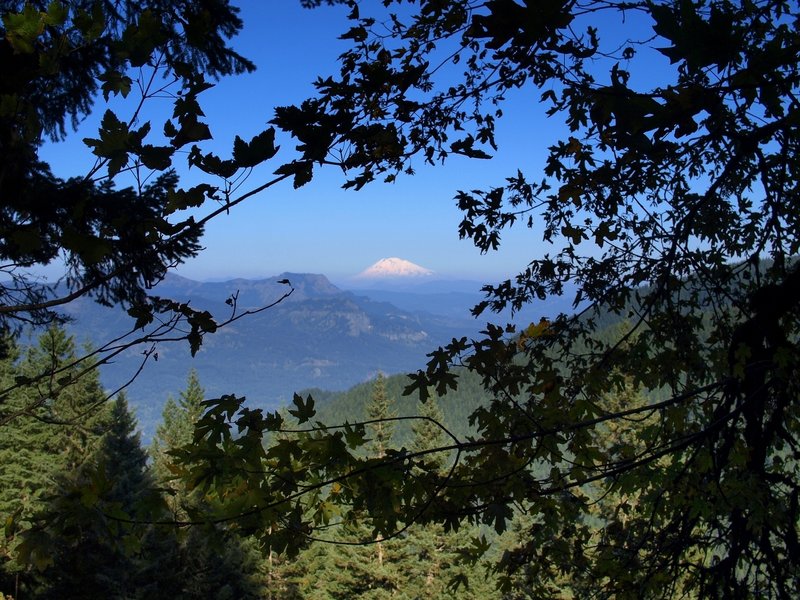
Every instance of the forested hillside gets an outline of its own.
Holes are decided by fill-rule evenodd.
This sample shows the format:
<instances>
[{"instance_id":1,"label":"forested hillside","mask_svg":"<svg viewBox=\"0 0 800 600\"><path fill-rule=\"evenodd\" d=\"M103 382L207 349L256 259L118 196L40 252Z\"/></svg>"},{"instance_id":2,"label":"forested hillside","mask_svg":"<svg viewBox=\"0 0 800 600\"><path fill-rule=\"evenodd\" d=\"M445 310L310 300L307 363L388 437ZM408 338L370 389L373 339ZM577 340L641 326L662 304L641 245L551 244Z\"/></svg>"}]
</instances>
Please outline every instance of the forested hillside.
<instances>
[{"instance_id":1,"label":"forested hillside","mask_svg":"<svg viewBox=\"0 0 800 600\"><path fill-rule=\"evenodd\" d=\"M207 397L199 375L192 371L179 396L167 398L150 449L142 448L136 422L123 395L108 403L98 379L85 379L58 398L42 404L38 411L4 426L0 443L0 479L3 485L0 506L6 525L0 544L0 594L7 598L168 598L184 599L273 598L451 598L451 585L459 585L458 597L479 599L496 596L493 579L487 575L487 565L469 567L458 562L459 552L468 548L479 531L446 532L441 526L414 526L390 540L382 540L356 521L336 529L328 543L308 541L296 556L278 555L233 524L175 526L213 508L215 497L182 486L171 452L190 444ZM466 415L480 400L465 393L458 396L466 403L458 412L442 411L434 400L423 406L402 395L403 376L379 379L324 399L325 393L317 394L330 414L352 421L424 414L458 433L466 427ZM31 348L10 347L9 357L0 364L3 386L19 377L74 360L76 342L61 329L53 327ZM403 422L384 425L377 422L368 428L372 444L368 451L377 459L404 446L416 451L442 444L442 431L426 422ZM24 404L21 396L5 406L7 411ZM434 458L444 470L449 462L447 454ZM61 423L72 418L77 427L66 430ZM102 410L86 413L86 407L103 403Z\"/></svg>"},{"instance_id":2,"label":"forested hillside","mask_svg":"<svg viewBox=\"0 0 800 600\"><path fill-rule=\"evenodd\" d=\"M324 275L288 273L260 280L232 280L220 282L199 282L172 275L157 287L157 293L185 301L198 310L208 311L216 321L223 322L234 310L255 312L209 336L194 357L188 347L165 342L155 343L144 356L140 347L131 348L101 368L101 380L111 390L127 383L147 359L141 374L126 389L148 437L152 435L166 392L176 394L192 368L202 371L208 392L215 396L228 393L246 396L252 406L273 409L289 401L296 390L313 386L338 391L374 377L377 372L406 373L420 367L430 349L460 336L476 334L481 327L465 308L458 318L401 309L392 304L342 290L330 283ZM101 307L86 299L72 304L66 312L72 320L66 326L77 338L97 345L129 332L135 321L120 308ZM290 291L291 295L269 310L258 312ZM133 337L144 335L143 331L135 331Z\"/></svg>"},{"instance_id":3,"label":"forested hillside","mask_svg":"<svg viewBox=\"0 0 800 600\"><path fill-rule=\"evenodd\" d=\"M475 409L487 402L488 398L478 378L465 373L460 380L458 390L450 392L437 401L444 417L443 424L457 437L462 439L476 431L468 424L469 417ZM302 391L301 396L310 393L318 402L317 418L324 423L351 422L366 420L366 408L370 401L373 391L374 381L369 381L358 385L344 392L329 394L321 394L314 390ZM421 406L416 395L403 395L403 391L410 383L409 376L403 374L385 377L386 394L393 399L394 409L401 418L419 414ZM401 421L396 424L393 440L398 447L408 445L412 438L412 421Z\"/></svg>"}]
</instances>

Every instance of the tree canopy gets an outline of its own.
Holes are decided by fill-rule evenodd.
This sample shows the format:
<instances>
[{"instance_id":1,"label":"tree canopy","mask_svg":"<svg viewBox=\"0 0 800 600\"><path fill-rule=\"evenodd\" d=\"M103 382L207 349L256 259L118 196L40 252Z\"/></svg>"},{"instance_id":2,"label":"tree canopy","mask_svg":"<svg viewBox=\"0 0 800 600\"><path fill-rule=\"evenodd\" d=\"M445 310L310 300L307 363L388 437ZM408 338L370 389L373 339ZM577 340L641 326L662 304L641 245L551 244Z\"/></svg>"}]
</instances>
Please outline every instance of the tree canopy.
<instances>
[{"instance_id":1,"label":"tree canopy","mask_svg":"<svg viewBox=\"0 0 800 600\"><path fill-rule=\"evenodd\" d=\"M413 522L439 522L447 531L471 523L504 532L513 521L520 540L503 558L506 589L525 571L527 595L541 597L588 593L600 597L792 597L800 586L798 371L800 301L798 165L800 10L784 0L483 0L386 0L379 4L332 0L352 7L340 73L317 79L317 95L296 106L278 107L272 124L297 138L298 158L277 168L275 179L236 197L230 177L276 155L272 128L247 142L237 137L229 160L204 152L198 144L211 137L197 98L210 84L204 79L252 68L226 44L241 25L229 2L7 2L2 5L0 111L0 255L7 280L0 289L2 325L49 322L56 307L82 294L127 306L138 327L153 322L155 312L173 314L160 335L185 320L192 350L217 325L209 315L147 293L172 265L198 252L203 223L283 178L304 186L321 167L344 168L349 189L413 174L416 164L448 161L453 155L488 161L500 141L494 133L507 99L519 90L536 90L540 103L529 107L561 125L538 170L526 173L510 164L508 178L484 189L452 190L463 215L457 231L485 253L498 248L508 227L525 227L549 248L509 280L489 287L475 314L573 292L575 312L518 329L490 324L481 339L458 339L434 352L407 390L423 398L458 386L460 365L479 376L492 401L471 415L476 435L460 440L432 417L415 417L436 426L448 441L437 448L388 449L380 458L365 455L366 423L327 427L314 422L314 398L294 396L291 428L279 413L263 414L230 395L208 402L190 443L172 452L178 470L193 489L217 495L218 520L261 536L270 548L296 550L300 543L367 514L371 540L400 537ZM128 118L106 110L98 137L85 140L99 160L92 172L64 182L36 157L44 136L60 136L69 121L91 110L94 92L125 97L141 89ZM160 125L164 139L154 140L151 125L138 123L141 105L168 84L176 86L173 117ZM188 162L216 180L180 190L171 168L180 149L188 149ZM48 290L32 283L29 268L63 258L65 287ZM49 370L49 389L0 421L5 423L39 408L62 373ZM181 209L210 204L205 218L182 218ZM473 539L472 559L486 550L483 537ZM25 376L19 386L46 380ZM444 467L432 455L453 457Z\"/></svg>"},{"instance_id":2,"label":"tree canopy","mask_svg":"<svg viewBox=\"0 0 800 600\"><path fill-rule=\"evenodd\" d=\"M144 520L140 513L113 511L98 495L96 486L100 471L60 480L66 487L51 514L52 537L41 527L26 529L63 470L76 471L105 426L110 428L103 405L119 391L101 389L97 367L135 346L142 346L142 363L157 355L158 342L186 340L195 354L204 335L225 324L183 302L156 296L151 289L176 265L198 253L205 223L288 176L277 176L236 195L253 167L275 156L274 130L269 128L248 141L235 137L230 159L221 159L203 149L212 136L198 98L221 77L253 70L255 65L232 49L230 41L242 27L237 8L225 0L75 0L29 1L5 0L0 3L0 317L2 377L0 392L0 446L5 458L2 475L8 486L3 499L5 531L2 546L4 568L12 538L18 560L43 566L85 539L75 533L84 526L97 528L89 543L118 545L119 539L107 539L107 529L124 528L125 519ZM131 330L94 348L78 349L57 326L64 318L59 309L83 297L128 310ZM102 115L97 133L82 140L95 164L85 172L60 177L40 156L43 144L66 137L90 112ZM37 328L47 329L41 347L20 362L13 337ZM178 175L181 162L202 172L202 183L181 187ZM138 445L119 406L119 444ZM145 457L139 448L120 469L143 470ZM228 323L244 315L231 297ZM98 553L86 559L104 578ZM45 282L41 274L45 266L57 276ZM167 520L163 513L147 514L151 520Z\"/></svg>"},{"instance_id":3,"label":"tree canopy","mask_svg":"<svg viewBox=\"0 0 800 600\"><path fill-rule=\"evenodd\" d=\"M3 283L2 318L42 321L47 309L87 293L106 303L139 303L168 266L197 252L202 226L193 222L174 222L176 210L186 206L186 192L177 195L177 181L171 168L176 149L211 137L208 126L198 120L202 113L196 96L210 85L204 79L254 69L253 65L230 48L226 41L242 27L236 9L225 2L154 2L3 2L1 111L0 116L0 156L2 160L2 246L3 272L14 283ZM142 83L132 115L120 117L109 109L105 112L98 138L85 141L98 160L91 172L63 181L53 176L49 166L38 159L38 150L45 139L64 137L68 126L73 126L97 104L97 95L126 97ZM176 88L174 118L179 125L165 125L166 145L145 142L152 129L149 121L135 128L143 103L170 88ZM31 284L26 269L60 259L65 263L64 297L51 298ZM114 189L113 180L122 171L130 172L137 187ZM190 202L199 204L214 189L205 187L193 191Z\"/></svg>"},{"instance_id":4,"label":"tree canopy","mask_svg":"<svg viewBox=\"0 0 800 600\"><path fill-rule=\"evenodd\" d=\"M131 318L130 332L75 357L73 365L23 376L0 392L0 397L20 387L38 387L44 395L56 393L133 346L143 346L143 362L156 355L159 341L186 340L195 354L204 335L225 324L183 302L157 296L151 289L175 266L198 253L205 223L288 176L279 176L236 195L236 191L254 167L276 156L273 127L247 141L236 136L230 158L224 159L202 149L213 134L203 118L200 95L220 77L254 70L255 66L231 47L230 40L242 27L237 8L225 0L179 1L0 1L0 251L0 330L17 334L25 326L40 327L64 319L58 309L83 296L103 304L124 306ZM82 140L95 163L88 171L61 178L39 156L44 143L62 138L92 111L103 115L97 133ZM180 187L178 174L181 164L201 171L203 181L190 187ZM36 407L20 407L16 412L2 411L0 426ZM243 316L232 297L228 322ZM55 276L45 281L40 273L47 266ZM150 108L159 102L169 104L171 111Z\"/></svg>"},{"instance_id":5,"label":"tree canopy","mask_svg":"<svg viewBox=\"0 0 800 600\"><path fill-rule=\"evenodd\" d=\"M593 582L592 594L602 597L666 597L697 594L709 597L791 597L800 583L798 456L798 234L798 8L784 0L670 2L387 0L381 6L351 3L350 49L340 57L340 73L317 79L317 95L299 105L277 108L273 124L297 137L301 157L287 168L300 186L328 163L345 169L351 189L413 173L415 161L436 164L456 155L490 160L505 99L519 89L538 90L540 103L528 107L563 125L537 172L524 173L510 165L507 179L483 190L453 190L463 217L457 231L487 253L498 247L507 227L526 227L552 250L531 259L516 278L485 288L487 298L474 312L514 307L555 294L574 293L575 312L522 329L489 325L480 340L457 339L432 353L428 368L414 375L408 391L426 397L458 386L458 364L481 376L492 403L471 415L478 436L446 442L456 459L445 473L426 467L425 452L390 451L379 461L361 458L355 450L365 443L363 426L349 424L340 429L312 426L260 456L260 432L282 428L280 415L257 415L230 396L217 401L200 421L196 435L204 453L225 453L225 465L193 464L192 481L250 490L246 503L229 503L250 526L273 533L276 524L308 535L343 514L368 510L376 536L391 537L412 521L440 521L448 528L478 522L503 532L518 513L528 514L523 542L503 560L508 570L533 569L531 596L556 596L573 582ZM313 400L296 397L294 414L303 424L314 418ZM263 468L252 476L254 458Z\"/></svg>"}]
</instances>

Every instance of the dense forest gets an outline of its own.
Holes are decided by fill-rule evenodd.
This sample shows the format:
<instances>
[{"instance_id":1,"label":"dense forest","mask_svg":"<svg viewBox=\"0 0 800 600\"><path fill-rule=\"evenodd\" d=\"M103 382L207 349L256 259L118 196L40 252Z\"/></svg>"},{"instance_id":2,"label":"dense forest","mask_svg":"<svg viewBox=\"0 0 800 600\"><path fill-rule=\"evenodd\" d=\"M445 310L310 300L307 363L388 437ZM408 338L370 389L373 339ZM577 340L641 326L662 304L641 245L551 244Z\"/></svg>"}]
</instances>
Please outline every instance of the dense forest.
<instances>
[{"instance_id":1,"label":"dense forest","mask_svg":"<svg viewBox=\"0 0 800 600\"><path fill-rule=\"evenodd\" d=\"M511 578L496 568L503 554L523 542L524 513L514 514L511 530L502 533L491 527L460 527L412 523L386 540L360 521L337 521L334 506L329 506L331 528L309 538L292 553L277 553L235 523L203 523L199 519L213 509L214 495L185 487L172 452L190 444L207 399L198 373L192 370L180 395L164 399L160 424L148 448L144 448L123 392L108 402L96 372L39 405L36 411L5 425L0 442L1 509L7 523L2 540L2 589L5 598L342 598L516 598L528 585L524 571ZM423 402L403 392L410 382L406 375L382 376L344 392L304 391L319 402L318 416L321 421L366 424L362 458L379 460L402 451L424 456L424 468L446 472L454 463L454 450L435 451L447 445L447 434L462 439L477 433L468 417L490 403L479 378L465 371L458 390ZM3 386L14 379L67 366L66 377L77 352L75 341L61 327L51 326L32 347L20 348L8 339L9 354L2 362ZM267 456L301 428L284 406L285 430L264 441ZM611 404L628 408L654 401L629 388ZM563 579L560 590L580 597L582 585ZM603 530L602 502L594 515L595 537ZM468 559L475 547L492 547L480 560ZM21 394L8 401L10 410L30 400ZM603 335L620 337L620 326L611 326ZM606 434L621 441L623 433L611 427Z\"/></svg>"},{"instance_id":2,"label":"dense forest","mask_svg":"<svg viewBox=\"0 0 800 600\"><path fill-rule=\"evenodd\" d=\"M198 374L192 371L179 398L167 397L157 431L149 447L144 449L123 392L107 403L96 373L41 405L36 412L5 426L0 441L1 510L6 522L2 543L2 572L0 592L7 598L390 598L446 598L457 585L459 598L488 598L498 595L489 564L468 566L459 562L459 554L485 531L445 531L441 525L415 526L385 542L356 521L335 529L325 541L308 541L296 556L279 556L233 525L198 525L188 528L178 526L214 498L179 484L170 451L190 443L206 399ZM442 430L427 421L385 421L398 416L425 415L455 432L466 429L466 415L480 403L480 386L450 398L446 415L434 400L420 405L402 394L405 376L382 377L344 393L330 394L325 409L349 422L371 420L367 455L378 459L403 446L419 452L442 445ZM18 348L9 340L9 353L2 363L3 386L18 377L70 363L76 357L75 341L60 328L51 327L32 348ZM452 458L444 454L430 458L443 470ZM15 395L8 407L22 406L26 398Z\"/></svg>"},{"instance_id":3,"label":"dense forest","mask_svg":"<svg viewBox=\"0 0 800 600\"><path fill-rule=\"evenodd\" d=\"M0 423L3 595L15 598L496 596L542 598L796 598L800 577L800 26L799 4L785 0L429 0L298 0L308 9L330 4L348 11L334 73L308 73L314 89L294 105L275 106L246 139L236 134L223 156L203 108L206 91L226 78L256 70L233 44L243 25L239 8L227 0L1 0L0 7ZM127 352L137 355L141 369L177 343L196 355L205 340L232 324L277 307L296 291L284 278L280 297L258 308L241 307L233 293L221 318L181 297L160 297L155 288L173 269L202 253L205 227L285 183L296 190L335 171L353 194L416 175L417 169L491 161L503 142L496 133L508 110L521 122L547 122L516 151L535 162L504 164L502 180L452 187L457 234L485 255L501 248L510 229L531 237L531 253L508 279L486 285L472 314L490 317L481 333L429 349L426 362L404 382L384 378L342 396L295 394L286 409L266 413L230 392L203 399L201 376L190 376L183 394L167 402L152 448L144 450L123 392L100 387L97 370ZM82 348L63 332L67 306L81 299L124 309L131 329ZM98 131L82 139L90 167L62 178L45 159L44 146L68 136L90 115L98 116ZM492 314L565 294L575 310L520 326L492 323ZM37 346L20 343L31 330L40 335Z\"/></svg>"}]
</instances>

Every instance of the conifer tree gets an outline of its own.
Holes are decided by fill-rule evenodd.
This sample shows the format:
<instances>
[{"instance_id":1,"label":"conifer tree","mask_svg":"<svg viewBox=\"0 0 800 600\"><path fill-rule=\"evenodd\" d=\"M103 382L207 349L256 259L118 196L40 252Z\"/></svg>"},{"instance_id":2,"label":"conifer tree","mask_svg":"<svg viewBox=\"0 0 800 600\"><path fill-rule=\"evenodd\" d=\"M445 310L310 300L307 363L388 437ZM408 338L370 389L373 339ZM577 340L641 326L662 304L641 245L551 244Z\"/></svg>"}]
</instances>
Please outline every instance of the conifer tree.
<instances>
[{"instance_id":1,"label":"conifer tree","mask_svg":"<svg viewBox=\"0 0 800 600\"><path fill-rule=\"evenodd\" d=\"M41 454L33 441L41 441L41 436L33 436L33 427L39 421L27 420L23 423L29 427L22 427L22 420L17 420L13 426L0 427L0 517L5 522L18 520L21 512L31 504L33 491L39 489L45 472ZM18 565L13 561L11 544L13 540L14 528L0 530L0 589L12 594L17 588ZM8 338L4 343L4 352L0 360L0 389L6 390L12 387L16 373L16 362L19 356L19 350L13 338ZM4 421L22 406L17 393L6 392L0 398L0 419Z\"/></svg>"},{"instance_id":2,"label":"conifer tree","mask_svg":"<svg viewBox=\"0 0 800 600\"><path fill-rule=\"evenodd\" d=\"M463 528L458 531L445 532L444 527L437 523L412 523L403 542L409 556L415 557L402 567L404 579L402 587L410 591L410 597L445 599L453 597L451 583L456 579L469 582L469 587L459 589L458 598L485 598L493 587L484 575L468 577L468 567L459 561L459 550L469 543L469 528ZM426 402L419 402L418 415L423 418L415 421L412 425L413 437L408 447L412 454L446 446L447 439L440 425L444 424L444 416L436 398L433 394ZM445 471L451 459L446 453L438 452L424 455L414 459L424 464L426 472ZM436 493L435 488L430 488L430 493Z\"/></svg>"},{"instance_id":3,"label":"conifer tree","mask_svg":"<svg viewBox=\"0 0 800 600\"><path fill-rule=\"evenodd\" d=\"M294 559L286 563L281 569L282 591L277 597L284 599L295 598L323 599L400 598L404 597L400 588L401 572L405 564L402 544L396 541L388 542L373 534L368 527L358 523L340 523L319 541L313 542ZM390 449L394 430L394 423L386 420L397 416L393 399L386 393L386 378L379 372L373 384L369 400L363 408L367 421L375 421L367 425L372 435L366 447L369 459L382 459Z\"/></svg>"},{"instance_id":4,"label":"conifer tree","mask_svg":"<svg viewBox=\"0 0 800 600\"><path fill-rule=\"evenodd\" d=\"M180 392L177 402L172 396L168 397L162 412L162 422L157 428L150 450L156 476L163 481L168 479L172 476L172 472L169 468L170 458L166 453L171 449L175 449L191 442L194 426L202 414L203 410L202 403L205 398L205 392L201 385L196 370L192 369L188 374L186 389Z\"/></svg>"},{"instance_id":5,"label":"conifer tree","mask_svg":"<svg viewBox=\"0 0 800 600\"><path fill-rule=\"evenodd\" d=\"M126 398L121 393L109 409L109 427L92 456L75 472L68 472L60 477L57 491L42 516L45 529L52 539L53 562L42 575L41 598L63 599L104 598L144 598L158 591L159 579L154 577L154 565L158 564L163 548L153 545L148 526L130 524L145 519L164 518L165 511L152 512L160 506L154 499L154 486L147 467L147 455L141 446L135 420L128 407Z\"/></svg>"},{"instance_id":6,"label":"conifer tree","mask_svg":"<svg viewBox=\"0 0 800 600\"><path fill-rule=\"evenodd\" d=\"M398 416L393 407L393 403L386 394L385 376L380 371L374 382L370 400L366 407L366 413L367 419L374 422L369 425L372 432L372 437L369 449L374 458L383 458L390 444L394 429L394 423L386 420Z\"/></svg>"},{"instance_id":7,"label":"conifer tree","mask_svg":"<svg viewBox=\"0 0 800 600\"><path fill-rule=\"evenodd\" d=\"M5 393L0 400L0 416L6 423L0 430L0 512L4 519L28 505L45 485L48 471L45 448L50 446L45 425L42 421L27 414L15 416L26 408L26 397L17 390ZM7 355L0 363L0 385L4 391L9 388L18 374L18 367L16 363L20 353L12 340Z\"/></svg>"},{"instance_id":8,"label":"conifer tree","mask_svg":"<svg viewBox=\"0 0 800 600\"><path fill-rule=\"evenodd\" d=\"M447 441L443 430L440 425L444 423L444 416L438 404L436 397L432 396L425 402L419 402L418 416L423 418L414 421L412 425L412 440L409 448L412 453L423 452L445 446ZM441 453L426 454L422 459L428 464L435 465L440 470L445 466L447 457Z\"/></svg>"},{"instance_id":9,"label":"conifer tree","mask_svg":"<svg viewBox=\"0 0 800 600\"><path fill-rule=\"evenodd\" d=\"M187 530L173 529L177 545L170 557L165 557L173 579L178 583L177 598L195 599L260 598L263 592L261 583L264 566L253 541L236 537L222 527L206 526L201 528L192 526ZM196 371L192 369L188 375L186 388L179 393L178 400L168 398L162 414L162 423L158 426L150 451L153 461L153 470L160 486L169 490L170 497L167 502L175 520L184 521L201 508L207 509L213 500L204 496L200 490L188 491L174 481L169 452L191 442L195 425L202 414L205 394Z\"/></svg>"},{"instance_id":10,"label":"conifer tree","mask_svg":"<svg viewBox=\"0 0 800 600\"><path fill-rule=\"evenodd\" d=\"M53 325L43 332L35 345L22 352L10 341L1 374L8 382L20 380L31 381L29 385L16 387L4 395L0 407L3 423L0 429L0 514L7 526L2 551L8 559L3 566L6 573L13 573L13 589L26 589L29 577L20 577L22 566L14 556L19 534L29 529L32 516L46 508L45 499L56 492L56 480L71 471L75 472L97 448L108 424L109 412L102 407L106 399L96 369L79 377L82 367L76 364L76 347L74 339L59 326ZM52 558L43 553L33 560L49 562ZM53 374L45 378L41 374Z\"/></svg>"},{"instance_id":11,"label":"conifer tree","mask_svg":"<svg viewBox=\"0 0 800 600\"><path fill-rule=\"evenodd\" d=\"M108 490L103 499L110 503L117 503L126 512L131 513L143 496L149 494L152 487L152 479L147 466L147 454L141 445L141 437L137 429L136 420L129 407L125 394L120 392L110 409L110 422L107 432L103 437L95 461L108 483Z\"/></svg>"},{"instance_id":12,"label":"conifer tree","mask_svg":"<svg viewBox=\"0 0 800 600\"><path fill-rule=\"evenodd\" d=\"M368 420L372 421L369 426L373 433L370 445L368 447L374 458L380 459L384 457L389 446L394 432L394 424L390 419L396 417L397 413L393 408L393 401L386 395L386 384L384 374L380 371L375 380L369 402L365 408ZM379 568L383 568L385 557L384 545L381 536L377 536L375 540L376 560Z\"/></svg>"},{"instance_id":13,"label":"conifer tree","mask_svg":"<svg viewBox=\"0 0 800 600\"><path fill-rule=\"evenodd\" d=\"M283 600L304 598L317 600L330 599L344 600L355 599L398 599L412 597L405 595L403 571L414 558L407 555L403 545L399 540L375 542L368 528L360 524L347 524L332 530L324 542L313 542L294 559L286 562L282 570L282 590L274 597ZM384 559L379 561L379 554L384 551ZM358 542L362 545L351 545Z\"/></svg>"},{"instance_id":14,"label":"conifer tree","mask_svg":"<svg viewBox=\"0 0 800 600\"><path fill-rule=\"evenodd\" d=\"M75 469L95 450L108 425L109 412L100 410L108 398L99 380L99 373L95 368L84 374L85 365L76 363L78 352L74 336L68 334L62 326L52 325L39 336L37 344L29 348L20 366L20 376L31 379L32 383L24 389L24 411L27 416L41 420L47 427L49 442L45 447L46 452L59 455L63 463L60 468Z\"/></svg>"}]
</instances>

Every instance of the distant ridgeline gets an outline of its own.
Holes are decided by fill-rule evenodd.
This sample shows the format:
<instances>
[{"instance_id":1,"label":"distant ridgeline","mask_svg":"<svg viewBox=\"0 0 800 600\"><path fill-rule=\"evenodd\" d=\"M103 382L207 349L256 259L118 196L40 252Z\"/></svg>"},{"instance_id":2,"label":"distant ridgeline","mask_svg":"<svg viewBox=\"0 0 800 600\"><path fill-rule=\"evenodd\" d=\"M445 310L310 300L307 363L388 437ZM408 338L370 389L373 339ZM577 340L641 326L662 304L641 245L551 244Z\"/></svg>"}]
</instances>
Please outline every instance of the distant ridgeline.
<instances>
[{"instance_id":1,"label":"distant ridgeline","mask_svg":"<svg viewBox=\"0 0 800 600\"><path fill-rule=\"evenodd\" d=\"M268 279L201 283L170 274L153 293L182 302L190 301L192 308L208 310L219 323L232 315L233 306L225 301L235 299L236 311L258 309L273 302L289 289L281 280L288 279L295 290L289 299L265 311L247 316L205 337L199 353L192 359L187 343L159 343L142 372L127 390L146 438L152 434L167 395L176 395L184 386L189 369L197 370L208 399L228 393L247 397L248 405L273 409L290 402L294 391L311 387L337 391L372 379L379 371L388 375L415 371L425 365L427 353L456 337L476 335L488 320L501 319L506 315L489 315L477 320L469 316L469 307L481 300L480 283L475 283L474 292L445 292L442 284L430 290L383 292L379 301L370 297L371 291L347 292L335 286L323 275L285 273ZM64 309L72 319L67 328L79 341L99 345L131 329L133 321L123 309L102 307L85 297ZM101 370L102 383L113 390L131 378L143 360L143 347L133 347ZM535 318L557 313L561 306L549 302L535 308Z\"/></svg>"},{"instance_id":2,"label":"distant ridgeline","mask_svg":"<svg viewBox=\"0 0 800 600\"><path fill-rule=\"evenodd\" d=\"M464 368L458 368L453 370L458 376L458 386L456 390L449 390L443 397L435 397L444 418L443 425L454 435L462 441L477 431L469 425L469 417L478 408L488 406L491 400L489 393L484 388L479 376ZM310 394L315 401L317 412L315 419L329 426L367 420L366 408L369 403L373 390L374 381L369 381L342 392L333 392L315 388L297 392L304 397ZM386 395L393 404L398 417L419 416L421 407L416 393L404 397L403 392L411 381L406 374L397 374L385 378ZM393 446L398 448L408 446L413 436L412 420L398 422L394 429ZM604 314L600 318L608 324L599 335L606 339L617 339L626 326L618 320ZM643 398L653 401L662 399L658 390L645 393Z\"/></svg>"},{"instance_id":3,"label":"distant ridgeline","mask_svg":"<svg viewBox=\"0 0 800 600\"><path fill-rule=\"evenodd\" d=\"M127 390L146 440L152 435L167 396L176 396L184 387L189 370L197 370L207 399L228 393L247 397L248 405L270 409L289 404L295 390L309 390L317 402L319 419L328 424L365 419L363 411L371 393L372 381L379 371L387 375L387 393L396 401L398 414L406 416L418 413L416 396L401 396L408 380L404 375L425 366L427 353L455 337L475 335L489 320L502 323L511 316L486 313L476 320L468 315L468 308L481 300L478 283L470 294L462 281L457 284L456 291L446 292L446 281L411 290L364 290L350 293L335 286L323 275L286 273L269 279L199 282L171 275L157 288L157 293L211 312L217 320L224 320L233 310L225 301L236 294L237 311L259 308L274 301L289 288L277 282L288 278L295 291L286 301L261 313L250 315L205 337L202 348L193 359L185 342L159 344L142 373ZM67 327L78 341L96 345L128 331L134 322L122 309L103 307L84 297L64 309L72 320ZM477 377L462 370L457 391L448 393L440 402L449 429L460 438L471 432L467 420L475 408L488 401ZM134 347L101 370L101 379L106 389L114 389L129 379L143 359L143 347ZM524 323L570 311L570 295L528 307L515 321ZM595 317L609 336L618 335L619 316L604 314ZM399 423L394 436L400 447L411 437L410 422Z\"/></svg>"},{"instance_id":4,"label":"distant ridgeline","mask_svg":"<svg viewBox=\"0 0 800 600\"><path fill-rule=\"evenodd\" d=\"M469 425L469 417L477 408L490 405L491 397L482 385L480 377L464 368L453 370L458 376L458 388L436 399L444 418L443 425L461 440L475 433L475 429ZM373 389L373 380L356 385L347 391L337 392L315 388L307 389L298 393L304 397L310 394L316 402L317 412L315 419L329 425L359 422L367 419L366 408L370 401ZM392 403L398 416L403 417L420 415L420 407L416 393L405 397L402 392L411 381L405 373L386 377L385 383L386 394ZM629 324L625 319L611 312L601 311L592 317L600 327L593 337L608 343L616 341L627 331ZM408 445L413 436L411 428L413 421L399 421L394 429L393 446L399 448ZM665 399L667 390L630 390L640 395L643 402L656 402ZM632 300L630 305L636 313L636 303ZM648 288L641 288L640 293L645 294ZM576 351L589 350L576 347Z\"/></svg>"},{"instance_id":5,"label":"distant ridgeline","mask_svg":"<svg viewBox=\"0 0 800 600\"><path fill-rule=\"evenodd\" d=\"M484 314L477 320L468 315L468 308L481 300L478 283L471 294L460 281L455 291L447 292L443 281L417 290L366 290L355 292L343 291L321 275L287 273L267 279L199 282L171 275L155 290L162 296L190 302L193 307L210 311L218 321L230 316L232 307L225 301L236 293L237 311L268 305L288 289L279 280L288 279L295 290L290 298L273 308L244 318L206 337L198 354L193 359L185 342L159 344L143 371L127 390L146 440L152 435L167 396L176 396L184 387L189 370L197 370L207 399L228 393L246 397L249 405L271 409L290 404L293 392L310 389L319 407L318 418L327 424L364 419L363 409L371 393L371 382L379 371L387 375L387 392L395 399L400 416L417 414L416 396L401 396L408 381L405 375L425 366L427 353L455 337L472 336L489 321L504 322L510 315ZM66 326L78 341L96 345L128 331L134 322L122 309L103 307L84 297L65 308L72 321ZM440 402L449 428L462 439L470 430L466 419L487 395L477 378L463 370L457 391L449 393ZM101 370L101 380L106 388L114 389L129 379L143 359L143 347L134 347ZM570 296L528 307L515 321L524 323L570 311ZM399 423L394 434L399 446L411 438L410 423ZM606 315L598 317L611 331L618 318Z\"/></svg>"},{"instance_id":6,"label":"distant ridgeline","mask_svg":"<svg viewBox=\"0 0 800 600\"><path fill-rule=\"evenodd\" d=\"M460 369L458 389L436 400L444 416L443 425L458 438L463 440L467 436L474 433L468 422L469 417L475 409L488 403L487 393L481 385L480 378L464 369ZM317 412L315 419L329 425L358 422L366 419L366 408L372 396L374 381L358 384L347 391L333 393L313 389L300 392L303 396L310 394L316 402ZM403 396L403 390L411 382L405 373L386 377L385 384L386 394L398 416L403 417L420 415L420 407L417 395ZM412 421L399 421L394 429L392 445L398 448L408 446L413 436L411 427Z\"/></svg>"}]
</instances>

